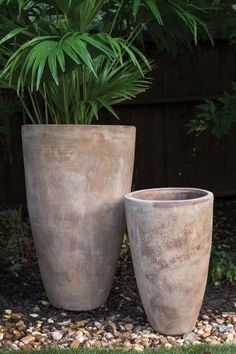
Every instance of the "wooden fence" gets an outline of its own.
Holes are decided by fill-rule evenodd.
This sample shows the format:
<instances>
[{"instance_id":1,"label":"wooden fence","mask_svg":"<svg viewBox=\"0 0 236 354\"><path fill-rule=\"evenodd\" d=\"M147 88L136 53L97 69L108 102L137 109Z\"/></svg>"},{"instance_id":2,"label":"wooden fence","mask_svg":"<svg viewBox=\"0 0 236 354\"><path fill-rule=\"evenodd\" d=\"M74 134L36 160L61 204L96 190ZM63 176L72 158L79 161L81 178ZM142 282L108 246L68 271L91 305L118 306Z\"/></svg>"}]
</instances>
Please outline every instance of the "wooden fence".
<instances>
[{"instance_id":1,"label":"wooden fence","mask_svg":"<svg viewBox=\"0 0 236 354\"><path fill-rule=\"evenodd\" d=\"M176 59L163 54L158 54L155 48L149 45L148 54L156 60L157 66L154 72L154 79L152 87L148 92L138 97L135 101L121 105L117 107L120 117L120 121L112 119L105 112L101 123L116 124L129 124L137 126L137 137L134 179L134 189L162 186L191 186L205 188L214 191L217 196L236 195L236 128L232 130L227 136L220 140L215 138L209 133L197 138L193 135L187 135L186 123L196 115L196 105L206 98L217 98L222 92L231 90L231 81L236 79L236 58L234 49L223 42L219 42L213 47L209 44L204 44L190 52L179 55ZM12 204L25 202L24 178L20 134L21 117L11 117L11 163L6 160L0 174L0 203Z\"/></svg>"}]
</instances>

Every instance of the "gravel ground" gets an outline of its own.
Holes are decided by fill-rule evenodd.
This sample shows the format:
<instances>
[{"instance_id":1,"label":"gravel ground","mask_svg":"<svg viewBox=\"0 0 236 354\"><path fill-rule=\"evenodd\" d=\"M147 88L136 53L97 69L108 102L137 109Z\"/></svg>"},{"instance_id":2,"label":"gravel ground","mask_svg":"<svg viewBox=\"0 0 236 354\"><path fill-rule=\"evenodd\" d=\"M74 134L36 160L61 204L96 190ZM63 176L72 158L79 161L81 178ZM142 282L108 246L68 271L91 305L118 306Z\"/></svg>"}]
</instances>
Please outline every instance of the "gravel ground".
<instances>
[{"instance_id":1,"label":"gravel ground","mask_svg":"<svg viewBox=\"0 0 236 354\"><path fill-rule=\"evenodd\" d=\"M137 289L127 240L123 246L114 285L108 300L105 305L96 310L88 312L68 312L53 308L48 302L41 281L37 264L29 246L30 257L25 256L25 261L22 271L16 274L5 269L0 272L0 349L26 349L51 347L56 348L109 348L142 351L148 348L157 348L161 347L170 348L174 346L197 345L201 343L220 344L236 344L236 283L230 284L220 284L208 286L200 315L193 332L180 336L164 336L154 331L147 322ZM214 231L214 243L217 249L227 249L235 258L236 252L236 200L218 200L215 210ZM2 228L2 232L6 229Z\"/></svg>"}]
</instances>

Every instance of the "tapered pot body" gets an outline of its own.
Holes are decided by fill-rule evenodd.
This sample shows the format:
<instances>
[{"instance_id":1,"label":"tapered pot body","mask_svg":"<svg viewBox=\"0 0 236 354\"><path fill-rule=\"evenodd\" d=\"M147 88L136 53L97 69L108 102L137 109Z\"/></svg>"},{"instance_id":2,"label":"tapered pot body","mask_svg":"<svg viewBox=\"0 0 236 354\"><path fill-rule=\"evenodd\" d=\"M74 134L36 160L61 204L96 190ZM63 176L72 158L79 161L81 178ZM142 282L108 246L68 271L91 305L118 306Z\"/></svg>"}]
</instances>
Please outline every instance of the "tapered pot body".
<instances>
[{"instance_id":1,"label":"tapered pot body","mask_svg":"<svg viewBox=\"0 0 236 354\"><path fill-rule=\"evenodd\" d=\"M106 301L111 288L121 247L125 227L124 196L130 190L133 170L135 139L135 128L126 126L47 125L25 125L22 130L27 199L30 221L34 238L39 265L44 286L50 302L56 307L68 310L90 310L98 307Z\"/></svg>"},{"instance_id":2,"label":"tapered pot body","mask_svg":"<svg viewBox=\"0 0 236 354\"><path fill-rule=\"evenodd\" d=\"M152 189L139 191L128 194L125 199L127 225L135 274L139 290L148 320L155 330L163 334L176 335L190 332L194 327L201 307L206 285L210 255L212 234L213 194L207 191L190 188L164 188L162 189Z\"/></svg>"}]
</instances>

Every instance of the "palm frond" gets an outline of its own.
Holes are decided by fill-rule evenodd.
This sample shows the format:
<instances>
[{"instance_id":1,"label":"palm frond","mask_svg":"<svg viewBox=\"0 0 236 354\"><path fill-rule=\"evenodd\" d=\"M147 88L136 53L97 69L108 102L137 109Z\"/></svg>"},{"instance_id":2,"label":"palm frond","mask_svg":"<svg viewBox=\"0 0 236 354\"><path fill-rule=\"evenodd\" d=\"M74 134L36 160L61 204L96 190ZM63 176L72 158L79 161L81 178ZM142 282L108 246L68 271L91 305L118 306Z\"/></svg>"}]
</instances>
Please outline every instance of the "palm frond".
<instances>
[{"instance_id":1,"label":"palm frond","mask_svg":"<svg viewBox=\"0 0 236 354\"><path fill-rule=\"evenodd\" d=\"M92 35L88 33L72 33L65 34L62 38L55 36L41 36L28 41L19 47L11 56L7 62L1 74L0 79L8 80L11 86L17 80L17 93L23 92L25 86L30 86L32 92L34 89L38 90L42 82L53 81L59 86L59 76L66 71L72 71L75 67L83 65L86 67L96 76L97 74L93 64L94 59L101 54L108 58L112 59L117 58L122 63L124 53L127 55L134 65L138 67L141 72L140 60L144 62L150 68L148 61L142 53L131 44L122 39L111 37L110 35L101 33Z\"/></svg>"},{"instance_id":2,"label":"palm frond","mask_svg":"<svg viewBox=\"0 0 236 354\"><path fill-rule=\"evenodd\" d=\"M91 71L87 70L85 74L86 78L86 83L84 83L84 74L83 70L74 70L71 76L66 75L58 86L53 82L47 84L47 90L50 95L51 101L48 107L51 116L56 113L53 110L51 113L51 105L56 111L57 122L63 123L66 116L70 116L70 121L74 123L89 124L95 119L99 119L99 112L102 108L106 108L109 112L117 118L117 115L112 105L135 98L138 94L145 91L150 85L150 79L144 79L139 69L133 66L132 62L121 64L117 59L112 62L108 59L104 60L103 55L96 58L94 65L98 76L96 78ZM148 68L142 63L142 70L145 75L148 71ZM67 104L62 105L62 98ZM67 89L63 90L63 82ZM84 89L86 85L86 91ZM68 113L66 111L68 107Z\"/></svg>"}]
</instances>

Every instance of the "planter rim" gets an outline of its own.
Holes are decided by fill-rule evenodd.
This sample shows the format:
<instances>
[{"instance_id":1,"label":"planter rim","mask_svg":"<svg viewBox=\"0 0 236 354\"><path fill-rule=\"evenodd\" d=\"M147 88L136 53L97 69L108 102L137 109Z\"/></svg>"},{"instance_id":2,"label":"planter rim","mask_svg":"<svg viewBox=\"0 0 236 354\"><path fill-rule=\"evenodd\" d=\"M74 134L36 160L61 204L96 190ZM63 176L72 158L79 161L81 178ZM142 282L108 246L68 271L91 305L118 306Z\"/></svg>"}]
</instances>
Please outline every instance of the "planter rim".
<instances>
[{"instance_id":1,"label":"planter rim","mask_svg":"<svg viewBox=\"0 0 236 354\"><path fill-rule=\"evenodd\" d=\"M126 134L136 131L136 127L129 125L94 125L72 124L23 124L21 128L23 137L31 136L31 134L39 136L43 135L50 136L54 136L54 137L69 133L74 135L80 132L81 134L85 133L86 134L99 134L103 132L106 134Z\"/></svg>"},{"instance_id":2,"label":"planter rim","mask_svg":"<svg viewBox=\"0 0 236 354\"><path fill-rule=\"evenodd\" d=\"M164 188L154 188L138 190L125 195L125 200L142 204L146 203L150 205L156 204L157 205L177 205L190 204L202 202L214 198L213 193L207 190L197 188L185 187L168 187ZM196 194L196 197L184 198L177 199L169 198L171 199L146 198L143 196L156 192L162 194L170 192L178 194L184 193L188 194ZM141 194L141 197L138 196Z\"/></svg>"},{"instance_id":3,"label":"planter rim","mask_svg":"<svg viewBox=\"0 0 236 354\"><path fill-rule=\"evenodd\" d=\"M78 127L87 129L93 127L91 128L105 127L113 129L114 128L136 128L135 126L131 125L116 125L108 124L110 125L102 124L97 124L99 125L91 124L23 124L22 127L31 127L29 128L36 127L34 128L43 127L48 127L52 128L54 127L58 128L65 127L69 127L78 128Z\"/></svg>"}]
</instances>

